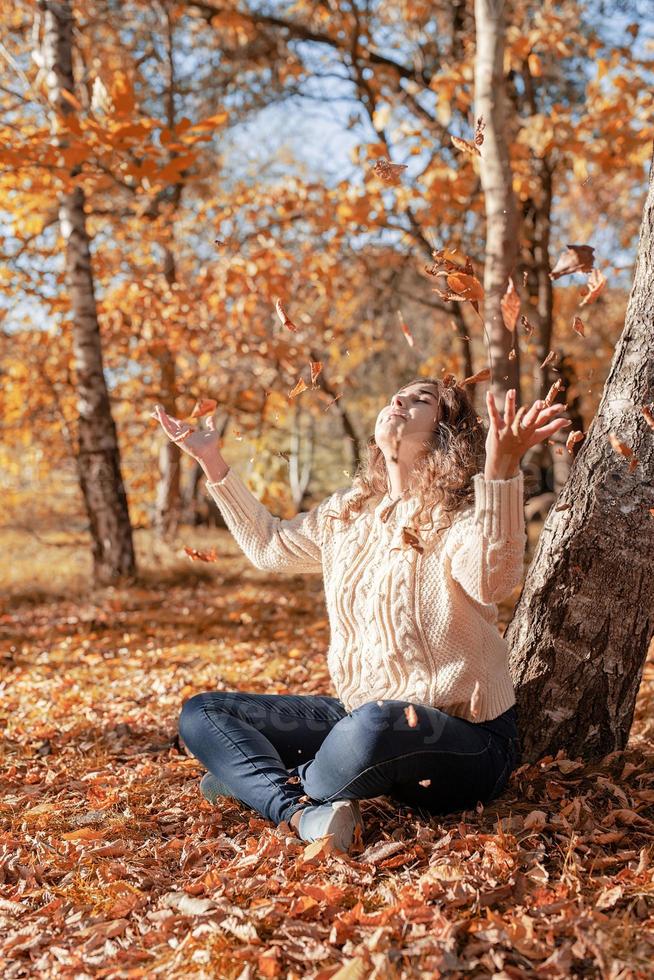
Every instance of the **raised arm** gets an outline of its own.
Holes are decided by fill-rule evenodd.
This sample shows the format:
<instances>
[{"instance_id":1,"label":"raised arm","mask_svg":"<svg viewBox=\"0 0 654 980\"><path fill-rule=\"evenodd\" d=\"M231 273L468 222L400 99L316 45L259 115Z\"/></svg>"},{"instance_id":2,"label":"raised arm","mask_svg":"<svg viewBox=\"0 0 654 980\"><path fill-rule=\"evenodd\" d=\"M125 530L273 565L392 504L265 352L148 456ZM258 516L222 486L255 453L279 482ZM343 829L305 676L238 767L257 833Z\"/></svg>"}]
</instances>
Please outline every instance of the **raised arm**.
<instances>
[{"instance_id":1,"label":"raised arm","mask_svg":"<svg viewBox=\"0 0 654 980\"><path fill-rule=\"evenodd\" d=\"M522 579L524 568L524 556L527 537L525 526L523 499L524 476L520 470L514 478L503 480L487 480L480 472L474 476L475 501L472 510L457 521L447 533L444 549L452 577L477 602L485 604L496 603L509 596Z\"/></svg>"},{"instance_id":2,"label":"raised arm","mask_svg":"<svg viewBox=\"0 0 654 980\"><path fill-rule=\"evenodd\" d=\"M283 572L322 572L322 542L324 530L325 511L329 509L335 495L331 495L307 512L302 512L289 519L284 519L271 515L269 511L247 487L233 469L229 468L225 476L219 481L207 480L207 487L212 497L218 505L229 529L243 551L255 567L264 570Z\"/></svg>"}]
</instances>

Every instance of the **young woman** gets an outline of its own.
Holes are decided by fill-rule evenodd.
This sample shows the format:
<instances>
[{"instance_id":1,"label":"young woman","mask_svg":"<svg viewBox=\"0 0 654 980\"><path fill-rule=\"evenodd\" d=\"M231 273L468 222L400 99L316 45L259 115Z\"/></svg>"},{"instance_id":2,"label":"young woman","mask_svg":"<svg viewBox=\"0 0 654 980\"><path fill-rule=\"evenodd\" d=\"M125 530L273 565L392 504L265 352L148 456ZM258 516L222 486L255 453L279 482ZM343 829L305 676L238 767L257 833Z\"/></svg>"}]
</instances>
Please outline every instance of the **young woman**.
<instances>
[{"instance_id":1,"label":"young woman","mask_svg":"<svg viewBox=\"0 0 654 980\"><path fill-rule=\"evenodd\" d=\"M508 668L508 647L497 627L497 604L521 583L526 540L520 460L524 452L570 422L556 417L566 406L538 401L515 412L515 391L507 393L502 418L490 393L486 394L490 425L486 434L466 391L449 379L417 378L401 388L381 410L364 459L350 487L336 491L312 509L286 521L272 516L223 459L211 418L202 430L170 417L158 405L154 413L168 436L203 466L209 490L243 552L258 569L283 572L317 572L323 575L331 635L327 661L336 696L211 691L193 696L183 705L178 728L186 745L208 770L200 783L203 796L213 802L222 795L233 796L277 824L286 820L304 841L332 834L334 846L346 851L361 818L358 800L384 795L434 814L454 813L498 797L520 758L514 691Z\"/></svg>"}]
</instances>

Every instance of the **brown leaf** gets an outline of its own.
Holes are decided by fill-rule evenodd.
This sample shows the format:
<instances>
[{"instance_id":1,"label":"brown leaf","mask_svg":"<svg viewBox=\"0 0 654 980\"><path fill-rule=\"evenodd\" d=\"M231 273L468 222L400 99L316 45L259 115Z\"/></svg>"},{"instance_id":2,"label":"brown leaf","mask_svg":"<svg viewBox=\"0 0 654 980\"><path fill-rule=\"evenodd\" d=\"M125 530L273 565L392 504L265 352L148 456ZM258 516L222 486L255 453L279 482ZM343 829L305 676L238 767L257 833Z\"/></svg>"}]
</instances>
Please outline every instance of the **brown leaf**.
<instances>
[{"instance_id":1,"label":"brown leaf","mask_svg":"<svg viewBox=\"0 0 654 980\"><path fill-rule=\"evenodd\" d=\"M549 275L552 280L558 279L562 276L578 272L590 272L593 267L594 257L594 247L586 245L576 245L568 244L566 250L562 252Z\"/></svg>"},{"instance_id":2,"label":"brown leaf","mask_svg":"<svg viewBox=\"0 0 654 980\"><path fill-rule=\"evenodd\" d=\"M630 460L629 467L629 472L632 472L638 465L638 460L632 449L620 440L614 433L610 432L608 438L614 450L626 458Z\"/></svg>"},{"instance_id":3,"label":"brown leaf","mask_svg":"<svg viewBox=\"0 0 654 980\"><path fill-rule=\"evenodd\" d=\"M275 308L282 325L286 327L293 332L296 332L298 328L288 316L280 299L277 299L275 303Z\"/></svg>"},{"instance_id":4,"label":"brown leaf","mask_svg":"<svg viewBox=\"0 0 654 980\"><path fill-rule=\"evenodd\" d=\"M192 560L198 560L206 562L213 562L217 561L217 554L214 547L208 551L197 550L193 548L185 546L183 550L186 555Z\"/></svg>"},{"instance_id":5,"label":"brown leaf","mask_svg":"<svg viewBox=\"0 0 654 980\"><path fill-rule=\"evenodd\" d=\"M311 386L315 385L317 379L323 367L323 363L319 361L310 361L311 382Z\"/></svg>"},{"instance_id":6,"label":"brown leaf","mask_svg":"<svg viewBox=\"0 0 654 980\"><path fill-rule=\"evenodd\" d=\"M585 336L585 328L582 320L578 316L574 316L572 327L573 330L581 336Z\"/></svg>"},{"instance_id":7,"label":"brown leaf","mask_svg":"<svg viewBox=\"0 0 654 980\"><path fill-rule=\"evenodd\" d=\"M581 294L582 298L578 306L582 307L595 301L606 285L607 281L601 271L597 269L593 269L588 278L587 286L582 287Z\"/></svg>"},{"instance_id":8,"label":"brown leaf","mask_svg":"<svg viewBox=\"0 0 654 980\"><path fill-rule=\"evenodd\" d=\"M452 291L466 300L481 300L484 296L484 290L482 285L475 276L459 272L454 272L447 275L447 284Z\"/></svg>"},{"instance_id":9,"label":"brown leaf","mask_svg":"<svg viewBox=\"0 0 654 980\"><path fill-rule=\"evenodd\" d=\"M504 323L507 329L512 332L515 330L518 317L520 313L521 302L513 281L512 277L509 277L508 286L501 300L501 310Z\"/></svg>"},{"instance_id":10,"label":"brown leaf","mask_svg":"<svg viewBox=\"0 0 654 980\"><path fill-rule=\"evenodd\" d=\"M474 384L489 380L491 376L490 368L486 368L466 378L461 382L461 386L464 386L468 384Z\"/></svg>"},{"instance_id":11,"label":"brown leaf","mask_svg":"<svg viewBox=\"0 0 654 980\"><path fill-rule=\"evenodd\" d=\"M292 390L288 395L288 398L291 399L295 397L303 391L308 390L308 387L302 378L300 378Z\"/></svg>"},{"instance_id":12,"label":"brown leaf","mask_svg":"<svg viewBox=\"0 0 654 980\"><path fill-rule=\"evenodd\" d=\"M450 135L451 141L455 148L468 154L473 155L481 156L480 151L475 143L466 140L454 135Z\"/></svg>"},{"instance_id":13,"label":"brown leaf","mask_svg":"<svg viewBox=\"0 0 654 980\"><path fill-rule=\"evenodd\" d=\"M374 173L384 181L388 183L399 183L399 179L403 171L407 169L407 165L396 164L391 162L385 158L381 158L375 162L373 169Z\"/></svg>"},{"instance_id":14,"label":"brown leaf","mask_svg":"<svg viewBox=\"0 0 654 980\"><path fill-rule=\"evenodd\" d=\"M584 433L578 430L574 430L569 432L566 442L566 449L571 453L575 444L584 438Z\"/></svg>"},{"instance_id":15,"label":"brown leaf","mask_svg":"<svg viewBox=\"0 0 654 980\"><path fill-rule=\"evenodd\" d=\"M406 323L400 310L397 310L397 314L400 327L410 347L414 347L414 340L412 335Z\"/></svg>"},{"instance_id":16,"label":"brown leaf","mask_svg":"<svg viewBox=\"0 0 654 980\"><path fill-rule=\"evenodd\" d=\"M213 399L209 398L207 399L202 399L197 401L192 411L188 417L190 419L195 419L214 412L217 406L217 401Z\"/></svg>"},{"instance_id":17,"label":"brown leaf","mask_svg":"<svg viewBox=\"0 0 654 980\"><path fill-rule=\"evenodd\" d=\"M540 368L542 369L544 368L555 360L557 356L555 351L550 351L542 363L541 362Z\"/></svg>"},{"instance_id":18,"label":"brown leaf","mask_svg":"<svg viewBox=\"0 0 654 980\"><path fill-rule=\"evenodd\" d=\"M564 386L561 379L557 379L551 386L544 400L545 407L550 407L554 402L559 392L563 390Z\"/></svg>"},{"instance_id":19,"label":"brown leaf","mask_svg":"<svg viewBox=\"0 0 654 980\"><path fill-rule=\"evenodd\" d=\"M404 708L404 713L407 719L409 727L413 728L418 725L418 717L414 706L411 702L407 707Z\"/></svg>"},{"instance_id":20,"label":"brown leaf","mask_svg":"<svg viewBox=\"0 0 654 980\"><path fill-rule=\"evenodd\" d=\"M641 406L641 411L644 416L649 427L654 430L654 416L649 406Z\"/></svg>"}]
</instances>

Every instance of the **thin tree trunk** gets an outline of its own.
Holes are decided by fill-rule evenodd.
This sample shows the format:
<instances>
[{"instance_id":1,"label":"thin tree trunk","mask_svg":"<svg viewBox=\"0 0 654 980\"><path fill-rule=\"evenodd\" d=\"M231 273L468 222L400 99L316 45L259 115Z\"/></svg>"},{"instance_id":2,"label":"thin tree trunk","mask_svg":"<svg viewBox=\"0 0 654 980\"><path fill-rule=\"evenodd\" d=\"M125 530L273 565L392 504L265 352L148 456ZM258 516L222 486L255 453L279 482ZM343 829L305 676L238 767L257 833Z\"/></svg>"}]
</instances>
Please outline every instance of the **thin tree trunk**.
<instances>
[{"instance_id":1,"label":"thin tree trunk","mask_svg":"<svg viewBox=\"0 0 654 980\"><path fill-rule=\"evenodd\" d=\"M563 749L568 756L594 760L626 746L647 651L654 633L654 577L652 573L654 526L650 510L654 505L654 435L643 413L654 392L654 159L641 230L635 275L622 336L618 342L598 410L556 506L567 509L550 511L512 621L504 634L511 648L510 665L515 685L525 762ZM629 461L611 446L610 432L633 451L639 464L631 471Z\"/></svg>"},{"instance_id":2,"label":"thin tree trunk","mask_svg":"<svg viewBox=\"0 0 654 980\"><path fill-rule=\"evenodd\" d=\"M77 464L80 484L90 525L95 581L99 584L108 584L123 576L132 576L135 572L135 558L126 495L121 472L118 442L103 367L102 351L95 296L89 237L86 226L84 190L72 183L77 171L73 171L65 182L68 188L60 195L60 228L66 243L65 262L67 285L70 292L72 315L72 340L78 408ZM73 20L70 0L41 0L39 5L43 16L43 37L41 54L50 101L53 108L53 127L58 145L65 146L65 137L56 135L58 117L70 115L74 109L64 96L65 91L74 94L72 51Z\"/></svg>"},{"instance_id":3,"label":"thin tree trunk","mask_svg":"<svg viewBox=\"0 0 654 980\"><path fill-rule=\"evenodd\" d=\"M520 401L519 352L512 361L509 357L515 335L505 327L501 310L501 300L507 288L509 277L514 273L518 252L518 222L517 209L512 187L512 176L506 137L505 99L503 61L505 28L503 14L504 0L475 0L476 45L475 60L475 119L482 117L485 124L484 139L479 160L480 177L485 199L486 227L486 250L484 276L484 318L492 373L491 388L498 402L510 386L516 389L517 405Z\"/></svg>"}]
</instances>

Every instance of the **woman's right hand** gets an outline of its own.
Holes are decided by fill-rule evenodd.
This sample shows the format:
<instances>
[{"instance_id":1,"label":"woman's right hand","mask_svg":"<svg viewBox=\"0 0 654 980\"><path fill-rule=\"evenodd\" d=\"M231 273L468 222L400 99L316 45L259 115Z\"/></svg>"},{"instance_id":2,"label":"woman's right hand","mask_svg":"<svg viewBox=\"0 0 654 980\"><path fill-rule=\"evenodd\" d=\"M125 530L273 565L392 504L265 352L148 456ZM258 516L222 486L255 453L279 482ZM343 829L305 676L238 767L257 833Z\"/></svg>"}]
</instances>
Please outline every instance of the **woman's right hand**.
<instances>
[{"instance_id":1,"label":"woman's right hand","mask_svg":"<svg viewBox=\"0 0 654 980\"><path fill-rule=\"evenodd\" d=\"M160 424L169 439L175 443L182 450L200 463L206 471L209 465L214 473L216 468L227 470L228 466L220 452L220 434L216 431L213 416L208 416L206 423L206 428L196 428L185 422L168 415L161 405L156 404L152 415Z\"/></svg>"}]
</instances>

